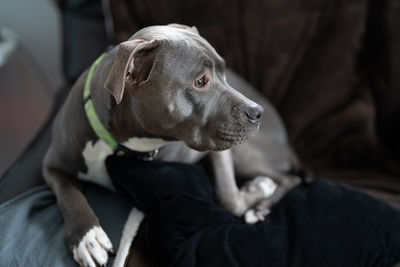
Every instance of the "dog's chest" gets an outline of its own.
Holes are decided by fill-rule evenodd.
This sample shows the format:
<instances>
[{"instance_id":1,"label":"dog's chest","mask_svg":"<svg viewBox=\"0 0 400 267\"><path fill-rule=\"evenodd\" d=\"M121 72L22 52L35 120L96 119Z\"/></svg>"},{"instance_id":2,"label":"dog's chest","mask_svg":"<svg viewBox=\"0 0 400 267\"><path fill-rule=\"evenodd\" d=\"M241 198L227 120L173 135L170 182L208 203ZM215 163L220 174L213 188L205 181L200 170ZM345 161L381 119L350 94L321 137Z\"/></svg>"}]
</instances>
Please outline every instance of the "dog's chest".
<instances>
[{"instance_id":1,"label":"dog's chest","mask_svg":"<svg viewBox=\"0 0 400 267\"><path fill-rule=\"evenodd\" d=\"M78 177L82 180L90 182L95 183L108 188L114 190L111 180L106 169L105 162L107 156L113 154L113 150L102 140L97 140L96 142L90 141L87 142L82 152L83 157L87 168L87 173L78 172ZM141 138L133 137L122 143L122 144L130 149L141 152L151 151L164 145L167 142L161 139L149 138Z\"/></svg>"}]
</instances>

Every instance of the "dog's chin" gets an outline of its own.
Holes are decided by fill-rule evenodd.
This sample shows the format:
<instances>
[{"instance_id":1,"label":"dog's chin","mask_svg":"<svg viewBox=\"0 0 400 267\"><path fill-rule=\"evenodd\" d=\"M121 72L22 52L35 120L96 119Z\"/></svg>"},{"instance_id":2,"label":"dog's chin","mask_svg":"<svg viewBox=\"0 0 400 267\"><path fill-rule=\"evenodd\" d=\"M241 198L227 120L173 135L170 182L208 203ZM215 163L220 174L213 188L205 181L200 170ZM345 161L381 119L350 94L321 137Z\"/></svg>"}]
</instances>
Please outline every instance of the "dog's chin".
<instances>
[{"instance_id":1,"label":"dog's chin","mask_svg":"<svg viewBox=\"0 0 400 267\"><path fill-rule=\"evenodd\" d=\"M258 128L259 127L251 127L247 128L243 127L238 127L230 128L222 127L219 128L215 137L211 139L208 143L199 144L191 143L186 145L193 149L199 151L223 151L229 149L233 147L241 144L247 140L250 137L254 135Z\"/></svg>"},{"instance_id":2,"label":"dog's chin","mask_svg":"<svg viewBox=\"0 0 400 267\"><path fill-rule=\"evenodd\" d=\"M231 148L236 144L231 143L223 142L223 144L217 144L219 145L213 144L207 144L193 145L194 144L187 145L191 148L197 151L203 152L212 151L223 151Z\"/></svg>"},{"instance_id":3,"label":"dog's chin","mask_svg":"<svg viewBox=\"0 0 400 267\"><path fill-rule=\"evenodd\" d=\"M251 135L252 137L258 129L258 125L254 126L247 126L247 127L240 124L235 124L231 126L229 125L223 125L217 129L217 136L222 140L233 143L234 145L238 143L241 143L248 139Z\"/></svg>"}]
</instances>

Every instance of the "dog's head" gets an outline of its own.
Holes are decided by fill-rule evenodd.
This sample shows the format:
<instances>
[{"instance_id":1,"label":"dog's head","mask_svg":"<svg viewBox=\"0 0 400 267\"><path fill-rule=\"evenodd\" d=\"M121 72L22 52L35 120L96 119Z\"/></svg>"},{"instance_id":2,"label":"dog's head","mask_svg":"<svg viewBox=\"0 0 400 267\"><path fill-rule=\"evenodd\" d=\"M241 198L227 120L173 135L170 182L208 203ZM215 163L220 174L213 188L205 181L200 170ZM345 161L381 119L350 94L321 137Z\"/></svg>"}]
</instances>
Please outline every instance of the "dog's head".
<instances>
[{"instance_id":1,"label":"dog's head","mask_svg":"<svg viewBox=\"0 0 400 267\"><path fill-rule=\"evenodd\" d=\"M129 106L129 117L134 117L135 121L152 137L158 137L168 140L182 140L191 148L202 151L209 150L224 150L242 142L257 131L263 108L230 87L226 80L224 61L207 41L200 36L196 28L174 24L166 26L156 26L145 28L138 32L129 40L120 44L105 85L106 89L113 95L117 104Z\"/></svg>"}]
</instances>

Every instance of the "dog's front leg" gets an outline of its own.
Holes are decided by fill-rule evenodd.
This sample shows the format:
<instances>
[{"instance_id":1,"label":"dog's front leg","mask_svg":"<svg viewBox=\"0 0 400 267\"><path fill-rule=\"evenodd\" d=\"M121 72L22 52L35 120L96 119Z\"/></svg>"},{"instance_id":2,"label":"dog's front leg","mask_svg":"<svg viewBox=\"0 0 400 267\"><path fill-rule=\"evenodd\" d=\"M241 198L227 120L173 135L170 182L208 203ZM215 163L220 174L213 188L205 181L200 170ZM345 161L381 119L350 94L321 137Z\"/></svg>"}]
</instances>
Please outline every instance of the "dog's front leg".
<instances>
[{"instance_id":1,"label":"dog's front leg","mask_svg":"<svg viewBox=\"0 0 400 267\"><path fill-rule=\"evenodd\" d=\"M211 152L210 156L214 172L216 197L218 202L224 207L238 216L242 216L248 210L262 200L270 195L270 192L266 192L265 187L262 180L258 181L250 187L244 187L243 189L239 190L235 179L234 168L231 150L227 150L220 152Z\"/></svg>"},{"instance_id":2,"label":"dog's front leg","mask_svg":"<svg viewBox=\"0 0 400 267\"><path fill-rule=\"evenodd\" d=\"M58 206L64 218L65 232L65 238L68 245L73 254L74 259L82 266L90 266L105 265L108 260L108 252L112 252L112 243L100 226L97 218L87 202L85 197L82 193L72 182L71 178L59 171L48 167L44 167L43 172L45 180L56 195Z\"/></svg>"},{"instance_id":3,"label":"dog's front leg","mask_svg":"<svg viewBox=\"0 0 400 267\"><path fill-rule=\"evenodd\" d=\"M226 150L221 152L211 152L210 156L213 169L214 173L214 188L217 200L221 205L236 215L241 216L246 210L246 205L241 197L235 179L233 162L231 150Z\"/></svg>"}]
</instances>

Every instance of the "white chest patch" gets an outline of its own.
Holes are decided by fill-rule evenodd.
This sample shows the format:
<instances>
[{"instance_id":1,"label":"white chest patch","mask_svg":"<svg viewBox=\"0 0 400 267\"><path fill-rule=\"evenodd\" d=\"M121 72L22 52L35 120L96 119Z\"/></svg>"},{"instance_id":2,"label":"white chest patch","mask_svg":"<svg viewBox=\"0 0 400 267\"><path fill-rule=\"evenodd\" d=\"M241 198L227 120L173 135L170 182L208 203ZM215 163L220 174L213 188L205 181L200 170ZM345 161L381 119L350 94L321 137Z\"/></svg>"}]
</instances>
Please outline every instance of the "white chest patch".
<instances>
[{"instance_id":1,"label":"white chest patch","mask_svg":"<svg viewBox=\"0 0 400 267\"><path fill-rule=\"evenodd\" d=\"M86 174L79 172L78 177L83 180L101 185L110 189L114 190L111 180L107 172L104 162L107 156L111 155L113 152L111 148L102 140L98 140L94 145L92 141L87 142L82 154L84 158L87 169L87 173Z\"/></svg>"},{"instance_id":2,"label":"white chest patch","mask_svg":"<svg viewBox=\"0 0 400 267\"><path fill-rule=\"evenodd\" d=\"M156 138L143 138L134 137L130 138L126 141L121 144L125 146L132 150L140 152L145 152L154 150L158 148L159 148L167 143L165 140Z\"/></svg>"},{"instance_id":3,"label":"white chest patch","mask_svg":"<svg viewBox=\"0 0 400 267\"><path fill-rule=\"evenodd\" d=\"M85 146L84 150L82 152L85 162L87 169L87 173L83 173L79 172L78 177L82 180L98 184L105 187L115 191L110 178L106 169L105 160L109 155L113 154L112 150L105 142L101 140L97 140L93 145L93 141L88 141ZM161 139L151 138L143 138L133 137L122 143L125 146L132 150L142 152L151 151L160 147L167 143L167 142Z\"/></svg>"}]
</instances>

